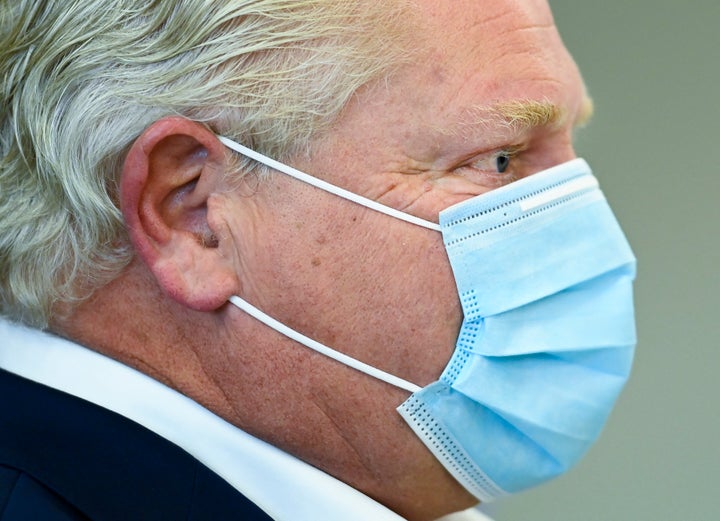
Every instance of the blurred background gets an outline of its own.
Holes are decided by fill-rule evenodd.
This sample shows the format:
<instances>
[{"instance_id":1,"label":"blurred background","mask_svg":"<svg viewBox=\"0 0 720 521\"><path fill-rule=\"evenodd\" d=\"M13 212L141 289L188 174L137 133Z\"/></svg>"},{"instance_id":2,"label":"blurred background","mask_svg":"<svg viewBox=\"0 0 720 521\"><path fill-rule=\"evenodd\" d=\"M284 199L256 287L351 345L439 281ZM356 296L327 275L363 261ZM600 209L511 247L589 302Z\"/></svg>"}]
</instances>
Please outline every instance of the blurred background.
<instances>
[{"instance_id":1,"label":"blurred background","mask_svg":"<svg viewBox=\"0 0 720 521\"><path fill-rule=\"evenodd\" d=\"M720 496L720 245L720 95L720 0L605 2L566 0L550 0L560 32L583 72L597 109L593 123L578 134L578 153L590 162L638 257L639 273L635 289L639 341L634 373L600 441L576 469L552 483L492 505L490 512L497 521L611 521L720 520L720 507L714 504Z\"/></svg>"}]
</instances>

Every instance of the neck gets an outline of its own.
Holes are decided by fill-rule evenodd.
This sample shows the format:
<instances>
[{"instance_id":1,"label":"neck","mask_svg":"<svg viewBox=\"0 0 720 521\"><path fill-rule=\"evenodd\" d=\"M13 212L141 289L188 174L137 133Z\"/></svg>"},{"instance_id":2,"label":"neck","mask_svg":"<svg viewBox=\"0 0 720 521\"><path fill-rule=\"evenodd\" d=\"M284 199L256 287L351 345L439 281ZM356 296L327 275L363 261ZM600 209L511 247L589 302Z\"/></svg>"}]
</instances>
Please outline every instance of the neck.
<instances>
[{"instance_id":1,"label":"neck","mask_svg":"<svg viewBox=\"0 0 720 521\"><path fill-rule=\"evenodd\" d=\"M122 275L75 308L68 318L52 325L54 332L139 370L184 394L243 430L288 452L338 478L412 521L426 521L470 506L477 501L451 477L410 430L394 409L407 398L408 393L316 353L277 333L269 335L266 325L228 305L215 312L195 312L167 298L139 263L130 265Z\"/></svg>"}]
</instances>

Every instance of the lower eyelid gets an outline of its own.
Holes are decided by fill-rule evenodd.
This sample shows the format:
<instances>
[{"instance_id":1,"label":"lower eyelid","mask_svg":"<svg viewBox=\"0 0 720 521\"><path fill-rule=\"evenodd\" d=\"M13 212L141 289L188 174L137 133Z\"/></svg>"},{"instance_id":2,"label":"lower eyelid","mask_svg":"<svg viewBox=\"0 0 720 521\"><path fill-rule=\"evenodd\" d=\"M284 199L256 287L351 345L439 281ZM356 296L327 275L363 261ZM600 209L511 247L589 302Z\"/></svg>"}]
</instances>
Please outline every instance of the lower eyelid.
<instances>
[{"instance_id":1,"label":"lower eyelid","mask_svg":"<svg viewBox=\"0 0 720 521\"><path fill-rule=\"evenodd\" d=\"M483 187L490 188L497 188L505 185L517 180L520 176L516 173L512 167L507 171L503 173L493 173L469 166L456 169L455 174L466 180Z\"/></svg>"}]
</instances>

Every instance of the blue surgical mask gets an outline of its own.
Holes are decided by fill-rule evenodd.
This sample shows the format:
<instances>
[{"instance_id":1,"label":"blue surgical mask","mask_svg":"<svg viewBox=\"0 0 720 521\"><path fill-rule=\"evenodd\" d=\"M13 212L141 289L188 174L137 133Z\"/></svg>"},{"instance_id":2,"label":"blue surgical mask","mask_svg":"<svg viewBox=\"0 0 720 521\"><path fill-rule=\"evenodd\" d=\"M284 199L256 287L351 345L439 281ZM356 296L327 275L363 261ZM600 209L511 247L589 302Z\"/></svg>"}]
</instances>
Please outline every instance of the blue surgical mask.
<instances>
[{"instance_id":1,"label":"blue surgical mask","mask_svg":"<svg viewBox=\"0 0 720 521\"><path fill-rule=\"evenodd\" d=\"M457 481L483 502L533 487L564 472L574 465L597 439L630 372L636 342L632 290L636 260L586 161L577 159L442 210L438 225L384 206L328 184L261 155L223 137L225 145L282 172L388 215L441 232L458 290L464 318L453 355L438 381L423 388L349 357L292 330L236 296L230 301L276 330L332 358L412 393L398 410L409 426Z\"/></svg>"}]
</instances>

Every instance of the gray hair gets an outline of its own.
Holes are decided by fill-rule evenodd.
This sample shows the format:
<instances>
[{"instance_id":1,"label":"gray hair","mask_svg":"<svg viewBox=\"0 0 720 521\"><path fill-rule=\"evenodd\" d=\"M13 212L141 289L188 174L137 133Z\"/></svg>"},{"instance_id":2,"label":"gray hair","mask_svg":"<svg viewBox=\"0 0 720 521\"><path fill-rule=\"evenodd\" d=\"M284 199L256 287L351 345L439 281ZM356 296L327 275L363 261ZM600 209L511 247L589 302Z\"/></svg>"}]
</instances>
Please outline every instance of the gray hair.
<instances>
[{"instance_id":1,"label":"gray hair","mask_svg":"<svg viewBox=\"0 0 720 521\"><path fill-rule=\"evenodd\" d=\"M0 307L1 315L39 327L46 327L55 303L75 303L115 277L133 258L117 203L117 176L129 146L144 129L162 117L177 114L206 124L213 129L281 160L308 147L311 139L327 128L359 87L382 77L402 56L397 20L400 12L381 1L303 0L0 0Z\"/></svg>"}]
</instances>

